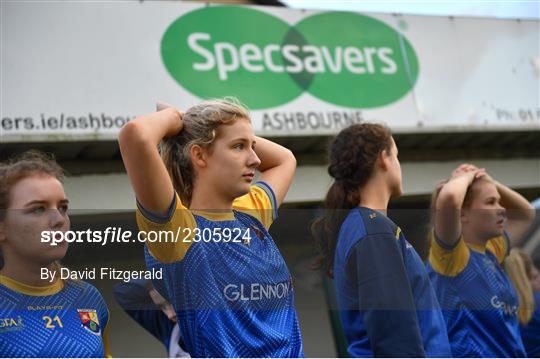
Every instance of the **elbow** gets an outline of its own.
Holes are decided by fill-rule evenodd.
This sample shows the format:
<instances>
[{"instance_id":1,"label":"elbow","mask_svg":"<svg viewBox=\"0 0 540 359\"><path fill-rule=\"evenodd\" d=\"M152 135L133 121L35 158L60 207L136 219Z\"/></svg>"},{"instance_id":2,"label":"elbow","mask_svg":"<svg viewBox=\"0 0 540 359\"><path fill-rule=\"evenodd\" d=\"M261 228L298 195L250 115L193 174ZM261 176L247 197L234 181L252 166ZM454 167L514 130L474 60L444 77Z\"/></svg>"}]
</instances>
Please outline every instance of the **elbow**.
<instances>
[{"instance_id":1,"label":"elbow","mask_svg":"<svg viewBox=\"0 0 540 359\"><path fill-rule=\"evenodd\" d=\"M291 150L287 149L286 150L286 155L287 161L293 169L296 169L297 165L297 160L294 154Z\"/></svg>"},{"instance_id":2,"label":"elbow","mask_svg":"<svg viewBox=\"0 0 540 359\"><path fill-rule=\"evenodd\" d=\"M130 121L125 124L121 129L119 133L118 140L119 145L121 150L127 148L131 144L139 144L144 142L144 132L141 127L138 123L134 121Z\"/></svg>"}]
</instances>

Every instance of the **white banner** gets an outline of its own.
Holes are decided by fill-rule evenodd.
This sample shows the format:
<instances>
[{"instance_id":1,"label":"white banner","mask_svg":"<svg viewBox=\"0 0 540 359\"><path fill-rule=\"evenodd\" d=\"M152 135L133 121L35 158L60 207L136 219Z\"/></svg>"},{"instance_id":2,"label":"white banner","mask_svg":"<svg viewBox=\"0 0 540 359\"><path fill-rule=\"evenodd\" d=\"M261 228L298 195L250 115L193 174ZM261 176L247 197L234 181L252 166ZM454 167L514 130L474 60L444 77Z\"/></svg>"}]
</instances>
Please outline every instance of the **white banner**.
<instances>
[{"instance_id":1,"label":"white banner","mask_svg":"<svg viewBox=\"0 0 540 359\"><path fill-rule=\"evenodd\" d=\"M365 121L386 122L396 133L431 131L539 130L540 126L539 80L540 76L539 22L469 18L456 18L290 10L283 8L225 6L156 1L140 3L131 2L2 2L1 101L0 140L4 142L93 140L114 140L121 126L136 115L153 111L155 102L161 100L185 109L204 98L233 95L250 107L255 131L264 136L320 135L336 133L350 124Z\"/></svg>"}]
</instances>

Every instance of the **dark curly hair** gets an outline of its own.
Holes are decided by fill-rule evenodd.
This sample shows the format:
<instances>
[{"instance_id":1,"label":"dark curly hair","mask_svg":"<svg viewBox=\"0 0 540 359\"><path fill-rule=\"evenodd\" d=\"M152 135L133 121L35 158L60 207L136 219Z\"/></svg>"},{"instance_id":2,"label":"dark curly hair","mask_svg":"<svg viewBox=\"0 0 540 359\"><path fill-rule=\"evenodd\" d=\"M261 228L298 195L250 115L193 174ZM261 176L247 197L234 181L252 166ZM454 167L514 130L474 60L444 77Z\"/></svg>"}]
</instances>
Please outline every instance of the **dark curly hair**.
<instances>
[{"instance_id":1,"label":"dark curly hair","mask_svg":"<svg viewBox=\"0 0 540 359\"><path fill-rule=\"evenodd\" d=\"M325 212L323 216L315 220L311 227L311 231L317 243L319 254L314 264L314 269L324 268L327 274L331 277L337 240L340 228L349 211L360 203L360 195L359 190L372 176L375 164L380 153L384 150L390 151L392 146L392 136L388 127L378 124L365 123L353 125L341 131L332 142L330 148L328 173L334 180L326 195L325 202Z\"/></svg>"}]
</instances>

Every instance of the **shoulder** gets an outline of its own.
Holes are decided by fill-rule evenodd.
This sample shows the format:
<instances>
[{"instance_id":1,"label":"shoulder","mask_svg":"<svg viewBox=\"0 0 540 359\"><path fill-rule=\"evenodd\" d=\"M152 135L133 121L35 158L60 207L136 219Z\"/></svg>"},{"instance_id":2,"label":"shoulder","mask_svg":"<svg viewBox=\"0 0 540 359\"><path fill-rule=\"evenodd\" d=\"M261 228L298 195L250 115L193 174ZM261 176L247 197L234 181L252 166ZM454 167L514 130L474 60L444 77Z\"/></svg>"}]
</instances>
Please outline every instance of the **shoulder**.
<instances>
[{"instance_id":1,"label":"shoulder","mask_svg":"<svg viewBox=\"0 0 540 359\"><path fill-rule=\"evenodd\" d=\"M502 236L495 237L489 240L486 246L486 250L492 253L495 257L498 263L501 264L509 253L510 247L509 240L507 235L505 231Z\"/></svg>"},{"instance_id":2,"label":"shoulder","mask_svg":"<svg viewBox=\"0 0 540 359\"><path fill-rule=\"evenodd\" d=\"M364 207L356 207L351 209L341 226L339 234L337 251L347 259L352 249L358 244L368 238L383 237L394 238L398 228L393 222L380 212Z\"/></svg>"},{"instance_id":3,"label":"shoulder","mask_svg":"<svg viewBox=\"0 0 540 359\"><path fill-rule=\"evenodd\" d=\"M377 211L363 207L357 207L352 209L351 209L341 226L339 236L357 240L367 236L380 235L387 235L395 236L397 231L399 230L396 224L383 214Z\"/></svg>"},{"instance_id":4,"label":"shoulder","mask_svg":"<svg viewBox=\"0 0 540 359\"><path fill-rule=\"evenodd\" d=\"M278 215L278 208L275 194L272 188L267 183L260 181L250 187L250 191L246 194L235 199L233 203L233 208L239 211L246 213L255 218L264 225L264 227L268 229Z\"/></svg>"},{"instance_id":5,"label":"shoulder","mask_svg":"<svg viewBox=\"0 0 540 359\"><path fill-rule=\"evenodd\" d=\"M468 265L470 257L470 251L465 242L462 234L457 243L452 246L448 246L438 239L435 233L434 229L431 229L429 236L430 245L429 260L432 269L438 274L450 277L455 277L465 270Z\"/></svg>"},{"instance_id":6,"label":"shoulder","mask_svg":"<svg viewBox=\"0 0 540 359\"><path fill-rule=\"evenodd\" d=\"M89 283L81 280L67 280L65 286L66 287L62 290L67 292L73 290L79 291L79 293L77 301L82 303L95 304L107 309L106 303L100 291L96 287Z\"/></svg>"},{"instance_id":7,"label":"shoulder","mask_svg":"<svg viewBox=\"0 0 540 359\"><path fill-rule=\"evenodd\" d=\"M360 218L361 217L365 227L366 235L374 235L389 234L393 236L395 235L398 228L396 224L384 214L378 211L369 208L361 207L359 209Z\"/></svg>"}]
</instances>

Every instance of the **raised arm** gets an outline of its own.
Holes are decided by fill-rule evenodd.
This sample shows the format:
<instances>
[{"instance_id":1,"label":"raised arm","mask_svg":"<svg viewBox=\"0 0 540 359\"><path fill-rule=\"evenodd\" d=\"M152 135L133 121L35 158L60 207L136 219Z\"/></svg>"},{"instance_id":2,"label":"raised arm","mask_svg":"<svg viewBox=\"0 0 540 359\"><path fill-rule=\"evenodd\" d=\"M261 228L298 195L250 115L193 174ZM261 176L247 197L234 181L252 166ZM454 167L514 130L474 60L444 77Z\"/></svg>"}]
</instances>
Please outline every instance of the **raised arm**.
<instances>
[{"instance_id":1,"label":"raised arm","mask_svg":"<svg viewBox=\"0 0 540 359\"><path fill-rule=\"evenodd\" d=\"M519 244L523 236L528 230L535 218L535 211L531 204L521 195L517 192L497 181L484 172L482 175L486 176L490 180L494 183L501 198L500 204L506 209L507 224L506 222L505 229L508 235L511 247Z\"/></svg>"},{"instance_id":2,"label":"raised arm","mask_svg":"<svg viewBox=\"0 0 540 359\"><path fill-rule=\"evenodd\" d=\"M163 138L172 136L181 131L183 125L180 112L173 108L167 108L160 111L140 116L124 125L120 132L118 139L123 162L139 203L146 209L153 213L162 214L167 212L174 194L174 190L170 177L157 149L158 144Z\"/></svg>"},{"instance_id":3,"label":"raised arm","mask_svg":"<svg viewBox=\"0 0 540 359\"><path fill-rule=\"evenodd\" d=\"M467 192L467 188L471 185L474 180L476 175L479 171L476 167L467 164L463 164L454 171L451 179L446 183L442 187L435 203L434 223L435 227L435 234L437 239L448 246L454 246L458 241L461 235L462 228L460 219L462 206Z\"/></svg>"},{"instance_id":4,"label":"raised arm","mask_svg":"<svg viewBox=\"0 0 540 359\"><path fill-rule=\"evenodd\" d=\"M258 169L262 174L260 180L268 183L275 193L278 207L280 206L288 190L295 172L296 166L296 160L292 152L288 149L282 146L261 137L256 137L256 141L255 152L260 159L261 163Z\"/></svg>"}]
</instances>

